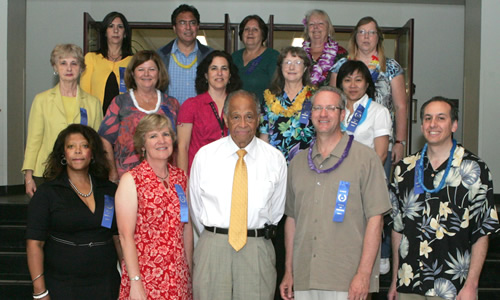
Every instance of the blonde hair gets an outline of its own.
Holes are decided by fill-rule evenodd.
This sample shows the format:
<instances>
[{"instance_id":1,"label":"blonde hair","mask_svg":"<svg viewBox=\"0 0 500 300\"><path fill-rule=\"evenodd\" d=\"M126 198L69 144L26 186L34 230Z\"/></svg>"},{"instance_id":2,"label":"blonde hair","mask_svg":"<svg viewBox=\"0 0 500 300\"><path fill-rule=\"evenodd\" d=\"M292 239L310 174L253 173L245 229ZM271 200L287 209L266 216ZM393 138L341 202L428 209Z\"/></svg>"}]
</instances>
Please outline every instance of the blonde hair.
<instances>
[{"instance_id":1,"label":"blonde hair","mask_svg":"<svg viewBox=\"0 0 500 300\"><path fill-rule=\"evenodd\" d=\"M80 66L80 71L83 72L86 67L85 63L82 49L78 46L73 44L57 44L51 53L50 62L53 67L56 65L59 59L68 57L72 57L76 58Z\"/></svg>"},{"instance_id":2,"label":"blonde hair","mask_svg":"<svg viewBox=\"0 0 500 300\"><path fill-rule=\"evenodd\" d=\"M141 153L143 148L145 144L145 137L146 133L154 130L158 130L167 127L171 136L173 144L175 143L176 137L175 132L173 129L172 124L169 118L163 115L154 113L145 116L141 119L136 128L136 130L133 136L134 150L135 148L136 153L141 154L141 158L143 158Z\"/></svg>"},{"instance_id":3,"label":"blonde hair","mask_svg":"<svg viewBox=\"0 0 500 300\"><path fill-rule=\"evenodd\" d=\"M384 39L382 31L377 22L374 18L370 16L366 16L359 20L351 34L348 44L349 59L357 60L358 50L358 46L356 42L356 38L359 27L367 24L373 22L376 27L378 39L377 46L377 51L380 67L382 72L386 72L386 60L383 42Z\"/></svg>"},{"instance_id":4,"label":"blonde hair","mask_svg":"<svg viewBox=\"0 0 500 300\"><path fill-rule=\"evenodd\" d=\"M323 17L328 24L327 23L329 37L334 40L335 32L335 31L330 18L327 13L323 10L318 9L314 9L307 12L303 21L304 25L304 31L303 35L305 41L310 41L310 37L308 33L308 28L309 20L312 15L318 15Z\"/></svg>"}]
</instances>

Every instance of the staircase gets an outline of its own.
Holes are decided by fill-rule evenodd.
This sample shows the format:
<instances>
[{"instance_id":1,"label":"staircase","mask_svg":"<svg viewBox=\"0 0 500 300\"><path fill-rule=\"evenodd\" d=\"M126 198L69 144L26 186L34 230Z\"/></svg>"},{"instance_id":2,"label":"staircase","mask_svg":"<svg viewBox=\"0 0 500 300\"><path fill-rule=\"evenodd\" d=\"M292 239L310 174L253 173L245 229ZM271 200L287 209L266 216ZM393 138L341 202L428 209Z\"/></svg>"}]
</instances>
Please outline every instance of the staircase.
<instances>
[{"instance_id":1,"label":"staircase","mask_svg":"<svg viewBox=\"0 0 500 300\"><path fill-rule=\"evenodd\" d=\"M0 196L0 300L32 299L32 286L27 265L25 236L28 198L23 195L15 195L13 196ZM490 244L488 253L481 276L479 286L479 299L485 300L496 299L500 299L500 234L490 238ZM372 295L372 300L378 300L387 299L387 293L392 276L390 272L389 274L381 276L380 281L380 293ZM500 202L500 197L495 197L498 209Z\"/></svg>"},{"instance_id":2,"label":"staircase","mask_svg":"<svg viewBox=\"0 0 500 300\"><path fill-rule=\"evenodd\" d=\"M26 228L27 206L28 200L26 196L22 195L16 195L12 196L0 196L0 300L32 299L32 286L27 266L25 234Z\"/></svg>"}]
</instances>

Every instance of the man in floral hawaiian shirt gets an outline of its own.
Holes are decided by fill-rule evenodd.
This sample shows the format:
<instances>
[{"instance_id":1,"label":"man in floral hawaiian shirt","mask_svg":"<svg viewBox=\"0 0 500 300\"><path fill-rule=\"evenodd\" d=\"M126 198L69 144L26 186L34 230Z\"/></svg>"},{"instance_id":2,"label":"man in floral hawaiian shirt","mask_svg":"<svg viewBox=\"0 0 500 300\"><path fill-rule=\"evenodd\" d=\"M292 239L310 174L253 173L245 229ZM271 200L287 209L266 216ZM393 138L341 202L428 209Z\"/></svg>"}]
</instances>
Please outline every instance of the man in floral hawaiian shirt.
<instances>
[{"instance_id":1,"label":"man in floral hawaiian shirt","mask_svg":"<svg viewBox=\"0 0 500 300\"><path fill-rule=\"evenodd\" d=\"M434 97L421 107L422 131L427 143L421 151L400 161L395 168L391 192L394 222L392 239L394 256L393 266L395 271L389 293L389 299L434 299L476 299L479 276L485 259L488 247L488 235L500 232L499 224L493 198L492 176L484 161L456 143L452 135L457 130L458 110L450 100L442 97Z\"/></svg>"}]
</instances>

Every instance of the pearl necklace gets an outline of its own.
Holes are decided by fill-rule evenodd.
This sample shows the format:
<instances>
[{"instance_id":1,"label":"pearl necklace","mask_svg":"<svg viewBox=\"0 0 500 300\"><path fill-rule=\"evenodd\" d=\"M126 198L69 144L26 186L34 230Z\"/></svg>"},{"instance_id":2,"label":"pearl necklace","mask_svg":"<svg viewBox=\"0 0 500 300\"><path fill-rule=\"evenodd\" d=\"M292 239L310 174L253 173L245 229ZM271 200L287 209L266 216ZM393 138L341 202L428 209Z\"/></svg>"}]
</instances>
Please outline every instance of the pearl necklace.
<instances>
[{"instance_id":1,"label":"pearl necklace","mask_svg":"<svg viewBox=\"0 0 500 300\"><path fill-rule=\"evenodd\" d=\"M90 192L86 194L84 194L78 190L76 186L72 183L71 178L70 180L68 176L68 180L71 186L77 193L79 195L82 197L87 198L92 194L93 190L93 185L92 183L91 176L89 173L90 187Z\"/></svg>"}]
</instances>

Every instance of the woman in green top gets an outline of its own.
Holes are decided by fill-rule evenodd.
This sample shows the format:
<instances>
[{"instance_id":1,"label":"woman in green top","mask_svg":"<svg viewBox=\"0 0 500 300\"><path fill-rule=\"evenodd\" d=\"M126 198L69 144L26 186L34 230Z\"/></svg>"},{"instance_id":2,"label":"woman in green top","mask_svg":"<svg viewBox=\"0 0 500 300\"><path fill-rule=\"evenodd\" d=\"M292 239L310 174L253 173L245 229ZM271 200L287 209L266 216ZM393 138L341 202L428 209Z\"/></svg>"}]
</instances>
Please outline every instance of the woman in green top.
<instances>
[{"instance_id":1,"label":"woman in green top","mask_svg":"<svg viewBox=\"0 0 500 300\"><path fill-rule=\"evenodd\" d=\"M271 81L276 67L279 52L264 45L268 35L268 27L260 17L256 15L249 15L243 19L239 27L239 37L245 47L233 53L232 58L239 71L239 76L243 83L243 89L247 91L255 93L262 103L263 99L263 93Z\"/></svg>"}]
</instances>

